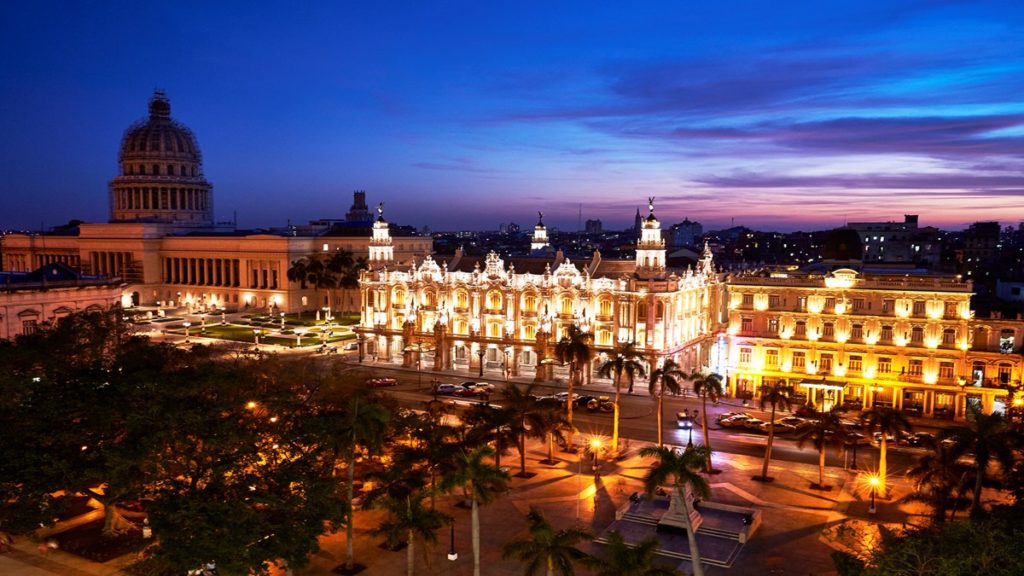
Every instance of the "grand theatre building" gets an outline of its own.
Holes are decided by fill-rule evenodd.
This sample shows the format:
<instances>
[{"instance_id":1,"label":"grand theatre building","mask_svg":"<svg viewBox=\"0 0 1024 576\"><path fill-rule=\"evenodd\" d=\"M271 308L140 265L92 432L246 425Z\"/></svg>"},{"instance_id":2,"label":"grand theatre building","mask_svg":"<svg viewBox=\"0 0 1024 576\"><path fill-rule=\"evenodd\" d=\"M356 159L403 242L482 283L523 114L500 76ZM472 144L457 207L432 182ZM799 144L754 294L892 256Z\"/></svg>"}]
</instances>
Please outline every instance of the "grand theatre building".
<instances>
[{"instance_id":1,"label":"grand theatre building","mask_svg":"<svg viewBox=\"0 0 1024 576\"><path fill-rule=\"evenodd\" d=\"M314 254L329 255L341 249L368 258L373 220L362 192L355 193L355 202L346 218L278 229L245 231L215 223L213 186L205 179L200 148L191 130L172 118L169 99L159 90L149 100L149 115L126 129L120 148L118 173L109 183L110 222L80 225L69 233L13 234L2 237L2 270L26 273L56 262L88 275L122 278L124 284L122 303L126 306L146 306L204 311L253 308L287 312L325 307L327 294L286 278L291 263ZM396 262L411 261L432 251L431 238L392 234L388 250ZM356 292L351 292L351 309L356 310Z\"/></svg>"},{"instance_id":2,"label":"grand theatre building","mask_svg":"<svg viewBox=\"0 0 1024 576\"><path fill-rule=\"evenodd\" d=\"M441 370L462 369L477 375L533 376L540 381L554 378L554 346L573 323L593 334L596 357L592 369L611 354L618 343L632 342L650 365L671 357L690 370L713 362L714 331L721 323L724 307L722 287L708 250L693 268L678 270L667 269L664 241L652 205L642 227L635 260L608 260L595 253L589 261L572 262L557 251L538 256L503 258L493 252L482 258L457 253L450 262L439 262L428 256L412 266L400 267L381 262L364 272L360 283L363 310L359 329L367 353L378 360L400 362L413 368ZM545 254L546 230L541 221L534 229L533 254Z\"/></svg>"}]
</instances>

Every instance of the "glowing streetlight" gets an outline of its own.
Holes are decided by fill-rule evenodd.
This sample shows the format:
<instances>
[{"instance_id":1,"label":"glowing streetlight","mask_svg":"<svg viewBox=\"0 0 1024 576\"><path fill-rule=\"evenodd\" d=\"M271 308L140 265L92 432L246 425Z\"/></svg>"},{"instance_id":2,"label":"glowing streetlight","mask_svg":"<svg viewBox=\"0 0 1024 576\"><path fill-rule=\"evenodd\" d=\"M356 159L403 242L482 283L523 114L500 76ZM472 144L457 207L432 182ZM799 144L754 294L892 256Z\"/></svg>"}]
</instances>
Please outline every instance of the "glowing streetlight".
<instances>
[{"instance_id":1,"label":"glowing streetlight","mask_svg":"<svg viewBox=\"0 0 1024 576\"><path fill-rule=\"evenodd\" d=\"M183 325L185 329L185 343L189 343L190 332L189 331L191 324L190 322L186 321L183 324Z\"/></svg>"},{"instance_id":2,"label":"glowing streetlight","mask_svg":"<svg viewBox=\"0 0 1024 576\"><path fill-rule=\"evenodd\" d=\"M881 482L880 478L877 474L873 474L868 477L868 482L871 488L871 495L870 506L868 512L870 514L874 514L877 512L876 507L876 495L877 489Z\"/></svg>"},{"instance_id":3,"label":"glowing streetlight","mask_svg":"<svg viewBox=\"0 0 1024 576\"><path fill-rule=\"evenodd\" d=\"M246 403L245 408L249 410L254 410L258 407L258 403L254 401L250 401Z\"/></svg>"}]
</instances>

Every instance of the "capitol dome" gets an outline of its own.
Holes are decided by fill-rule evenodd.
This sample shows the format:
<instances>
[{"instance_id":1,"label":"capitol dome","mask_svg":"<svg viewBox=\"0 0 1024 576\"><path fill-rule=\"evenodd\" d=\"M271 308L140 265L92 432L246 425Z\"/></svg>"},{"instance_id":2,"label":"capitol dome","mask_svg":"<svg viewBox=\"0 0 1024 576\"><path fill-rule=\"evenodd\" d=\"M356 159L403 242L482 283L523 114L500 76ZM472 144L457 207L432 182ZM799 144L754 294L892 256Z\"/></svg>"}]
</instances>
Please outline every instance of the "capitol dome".
<instances>
[{"instance_id":1,"label":"capitol dome","mask_svg":"<svg viewBox=\"0 0 1024 576\"><path fill-rule=\"evenodd\" d=\"M160 222L186 226L210 226L213 222L212 187L203 177L201 153L193 133L185 126L171 118L170 101L162 90L156 90L149 101L149 116L133 124L124 132L119 155L120 174L110 182L111 202L111 221Z\"/></svg>"}]
</instances>

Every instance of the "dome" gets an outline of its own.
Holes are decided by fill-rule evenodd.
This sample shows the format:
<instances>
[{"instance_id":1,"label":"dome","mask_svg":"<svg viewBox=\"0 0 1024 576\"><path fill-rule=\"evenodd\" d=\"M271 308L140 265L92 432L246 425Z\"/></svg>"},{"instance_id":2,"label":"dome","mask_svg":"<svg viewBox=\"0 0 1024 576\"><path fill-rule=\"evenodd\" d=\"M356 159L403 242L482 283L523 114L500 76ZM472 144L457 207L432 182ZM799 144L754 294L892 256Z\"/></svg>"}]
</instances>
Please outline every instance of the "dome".
<instances>
[{"instance_id":1,"label":"dome","mask_svg":"<svg viewBox=\"0 0 1024 576\"><path fill-rule=\"evenodd\" d=\"M162 161L168 160L189 162L197 165L201 163L201 155L194 136L190 130L182 124L170 118L170 101L162 90L156 90L149 101L149 117L136 122L127 129L122 140L119 158L121 162L141 160L149 161L153 160Z\"/></svg>"},{"instance_id":2,"label":"dome","mask_svg":"<svg viewBox=\"0 0 1024 576\"><path fill-rule=\"evenodd\" d=\"M844 261L857 260L862 260L863 256L863 246L859 234L854 229L844 227L832 230L827 236L822 249L822 255L824 260Z\"/></svg>"},{"instance_id":3,"label":"dome","mask_svg":"<svg viewBox=\"0 0 1024 576\"><path fill-rule=\"evenodd\" d=\"M156 90L148 101L149 116L132 124L124 133L119 154L120 172L110 183L112 221L161 222L189 226L207 226L213 223L211 185L204 179L200 149L192 132L184 125L172 119L170 102L163 90Z\"/></svg>"}]
</instances>

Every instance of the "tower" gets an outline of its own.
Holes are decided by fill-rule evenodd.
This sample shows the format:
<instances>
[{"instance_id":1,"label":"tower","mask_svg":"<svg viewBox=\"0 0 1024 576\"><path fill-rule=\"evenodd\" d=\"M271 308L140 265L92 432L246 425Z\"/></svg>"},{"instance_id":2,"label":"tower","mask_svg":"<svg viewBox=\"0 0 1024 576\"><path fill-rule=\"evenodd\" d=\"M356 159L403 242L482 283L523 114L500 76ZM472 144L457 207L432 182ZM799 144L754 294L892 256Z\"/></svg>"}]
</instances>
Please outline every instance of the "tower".
<instances>
[{"instance_id":1,"label":"tower","mask_svg":"<svg viewBox=\"0 0 1024 576\"><path fill-rule=\"evenodd\" d=\"M548 246L548 240L546 227L543 222L543 212L538 212L539 220L535 226L531 244L531 252L539 252L545 250Z\"/></svg>"},{"instance_id":2,"label":"tower","mask_svg":"<svg viewBox=\"0 0 1024 576\"><path fill-rule=\"evenodd\" d=\"M641 221L640 236L637 246L636 255L637 274L642 278L655 278L664 276L666 268L666 256L665 243L661 235L660 223L653 214L653 205L654 197L649 197L649 216Z\"/></svg>"},{"instance_id":3,"label":"tower","mask_svg":"<svg viewBox=\"0 0 1024 576\"><path fill-rule=\"evenodd\" d=\"M112 222L158 222L190 227L204 227L213 225L213 209L212 186L205 180L202 170L202 157L194 135L187 127L171 118L169 100L163 90L155 90L149 101L149 116L128 127L123 137L119 156L120 172L110 183L110 218Z\"/></svg>"},{"instance_id":4,"label":"tower","mask_svg":"<svg viewBox=\"0 0 1024 576\"><path fill-rule=\"evenodd\" d=\"M385 265L391 262L394 257L393 247L389 229L389 224L384 220L383 215L384 203L380 202L377 207L378 217L373 225L372 236L369 246L369 263L371 267L377 265Z\"/></svg>"}]
</instances>

